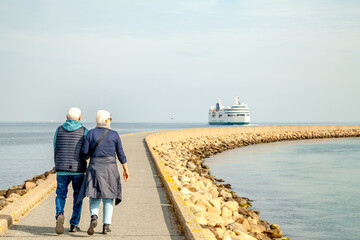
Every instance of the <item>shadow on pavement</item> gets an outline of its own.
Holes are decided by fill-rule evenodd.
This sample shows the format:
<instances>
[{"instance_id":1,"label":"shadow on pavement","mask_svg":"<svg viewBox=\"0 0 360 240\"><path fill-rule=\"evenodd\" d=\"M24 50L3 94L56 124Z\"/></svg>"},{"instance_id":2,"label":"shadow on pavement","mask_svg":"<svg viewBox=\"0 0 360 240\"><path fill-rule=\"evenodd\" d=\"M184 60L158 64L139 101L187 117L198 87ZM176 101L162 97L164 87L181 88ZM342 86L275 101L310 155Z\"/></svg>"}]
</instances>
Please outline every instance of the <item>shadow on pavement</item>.
<instances>
[{"instance_id":1,"label":"shadow on pavement","mask_svg":"<svg viewBox=\"0 0 360 240\"><path fill-rule=\"evenodd\" d=\"M45 227L29 225L25 225L15 224L10 227L10 229L14 230L28 233L33 235L42 236L52 236L81 237L89 237L86 232L86 231L81 230L80 232L72 233L69 232L69 229L65 228L64 234L59 235L55 233L55 224L54 227ZM14 237L16 236L12 236L10 237Z\"/></svg>"}]
</instances>

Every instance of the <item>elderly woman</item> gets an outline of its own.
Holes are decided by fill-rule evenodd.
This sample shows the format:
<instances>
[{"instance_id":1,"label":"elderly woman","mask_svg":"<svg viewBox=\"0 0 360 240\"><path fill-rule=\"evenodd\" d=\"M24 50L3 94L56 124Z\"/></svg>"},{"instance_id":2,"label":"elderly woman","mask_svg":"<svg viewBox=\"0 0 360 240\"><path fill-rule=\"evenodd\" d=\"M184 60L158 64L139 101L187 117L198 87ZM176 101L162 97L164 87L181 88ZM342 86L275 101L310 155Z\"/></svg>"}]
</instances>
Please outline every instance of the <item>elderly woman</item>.
<instances>
[{"instance_id":1,"label":"elderly woman","mask_svg":"<svg viewBox=\"0 0 360 240\"><path fill-rule=\"evenodd\" d=\"M109 227L111 223L113 210L113 203L115 198L115 205L121 202L121 184L120 177L116 161L116 154L124 169L123 176L125 183L129 178L129 174L127 166L127 160L123 150L119 134L115 131L110 129L111 115L108 111L101 110L97 112L96 119L97 126L89 131L86 137L81 153L84 159L91 157L86 173L85 180L82 187L81 195L84 197L89 195L90 201L90 205L91 221L90 226L87 232L90 236L94 234L97 223L100 202L103 201L103 235L110 231Z\"/></svg>"}]
</instances>

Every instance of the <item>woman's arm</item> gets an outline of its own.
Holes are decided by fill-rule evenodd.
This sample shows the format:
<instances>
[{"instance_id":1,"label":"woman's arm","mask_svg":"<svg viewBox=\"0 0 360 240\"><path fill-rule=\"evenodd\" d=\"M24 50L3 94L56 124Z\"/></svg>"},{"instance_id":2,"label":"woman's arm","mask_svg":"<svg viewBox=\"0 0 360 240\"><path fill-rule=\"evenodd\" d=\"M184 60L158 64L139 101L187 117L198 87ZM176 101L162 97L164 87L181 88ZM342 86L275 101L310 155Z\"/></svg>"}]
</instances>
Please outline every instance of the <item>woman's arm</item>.
<instances>
[{"instance_id":1,"label":"woman's arm","mask_svg":"<svg viewBox=\"0 0 360 240\"><path fill-rule=\"evenodd\" d=\"M121 164L125 164L127 161L125 154L123 150L122 144L120 138L118 134L117 133L116 140L116 144L115 149L116 147L116 153L118 158L121 163Z\"/></svg>"}]
</instances>

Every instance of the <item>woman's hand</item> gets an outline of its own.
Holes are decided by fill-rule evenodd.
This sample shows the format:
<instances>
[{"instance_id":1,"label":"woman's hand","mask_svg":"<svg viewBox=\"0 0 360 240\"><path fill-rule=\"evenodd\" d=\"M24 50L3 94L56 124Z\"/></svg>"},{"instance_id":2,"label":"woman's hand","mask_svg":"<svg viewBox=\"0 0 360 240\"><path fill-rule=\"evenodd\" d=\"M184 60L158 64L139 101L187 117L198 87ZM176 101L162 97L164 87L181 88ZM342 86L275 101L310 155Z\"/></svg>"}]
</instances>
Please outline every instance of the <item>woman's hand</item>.
<instances>
[{"instance_id":1,"label":"woman's hand","mask_svg":"<svg viewBox=\"0 0 360 240\"><path fill-rule=\"evenodd\" d=\"M129 173L127 170L123 172L123 177L125 182L127 182L129 178Z\"/></svg>"},{"instance_id":2,"label":"woman's hand","mask_svg":"<svg viewBox=\"0 0 360 240\"><path fill-rule=\"evenodd\" d=\"M125 164L122 164L124 172L123 173L123 177L125 182L127 182L130 176L129 177L129 172L127 167L127 163L123 163Z\"/></svg>"}]
</instances>

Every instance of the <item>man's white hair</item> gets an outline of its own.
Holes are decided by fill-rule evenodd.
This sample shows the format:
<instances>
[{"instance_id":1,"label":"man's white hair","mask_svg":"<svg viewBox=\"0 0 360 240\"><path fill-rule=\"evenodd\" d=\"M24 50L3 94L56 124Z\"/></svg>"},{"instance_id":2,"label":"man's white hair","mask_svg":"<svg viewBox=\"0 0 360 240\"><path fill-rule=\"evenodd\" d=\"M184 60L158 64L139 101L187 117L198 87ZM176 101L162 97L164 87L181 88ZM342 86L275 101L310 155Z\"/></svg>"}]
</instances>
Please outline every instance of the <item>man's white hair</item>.
<instances>
[{"instance_id":1,"label":"man's white hair","mask_svg":"<svg viewBox=\"0 0 360 240\"><path fill-rule=\"evenodd\" d=\"M96 123L105 123L106 120L110 118L111 118L111 113L105 110L100 110L97 112L96 119Z\"/></svg>"},{"instance_id":2,"label":"man's white hair","mask_svg":"<svg viewBox=\"0 0 360 240\"><path fill-rule=\"evenodd\" d=\"M73 107L69 109L68 108L67 117L70 120L79 120L79 119L81 115L81 110L79 108Z\"/></svg>"}]
</instances>

